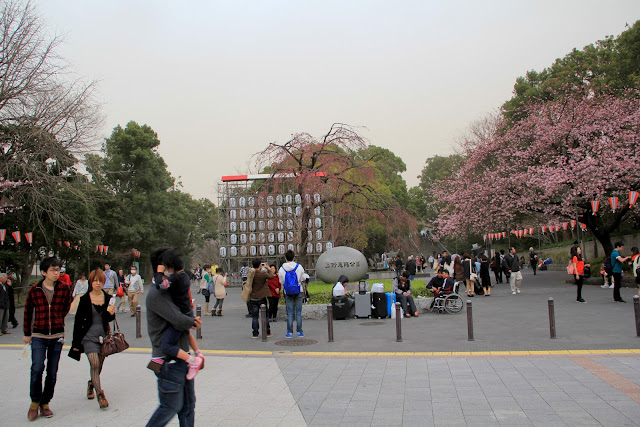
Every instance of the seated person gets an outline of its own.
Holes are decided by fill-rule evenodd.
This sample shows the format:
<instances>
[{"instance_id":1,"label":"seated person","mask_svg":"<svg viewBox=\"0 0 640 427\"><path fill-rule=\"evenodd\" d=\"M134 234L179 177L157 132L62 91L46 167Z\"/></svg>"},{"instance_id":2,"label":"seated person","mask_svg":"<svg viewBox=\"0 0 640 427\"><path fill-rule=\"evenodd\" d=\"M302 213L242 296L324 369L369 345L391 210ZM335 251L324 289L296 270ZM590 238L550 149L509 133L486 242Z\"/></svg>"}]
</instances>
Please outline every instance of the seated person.
<instances>
[{"instance_id":1,"label":"seated person","mask_svg":"<svg viewBox=\"0 0 640 427\"><path fill-rule=\"evenodd\" d=\"M440 267L437 272L435 276L430 280L426 287L428 289L432 289L435 294L435 289L438 289L442 287L444 283L445 279L445 274L446 270L442 267Z\"/></svg>"},{"instance_id":2,"label":"seated person","mask_svg":"<svg viewBox=\"0 0 640 427\"><path fill-rule=\"evenodd\" d=\"M413 298L411 294L411 283L409 279L409 272L405 271L399 278L394 279L393 284L393 291L396 295L396 299L401 305L406 317L411 317L412 315L416 317L418 316L418 312L415 305Z\"/></svg>"},{"instance_id":3,"label":"seated person","mask_svg":"<svg viewBox=\"0 0 640 427\"><path fill-rule=\"evenodd\" d=\"M434 297L447 294L452 292L454 287L454 281L449 275L448 271L444 268L440 268L437 273L437 277L441 278L441 282L437 282L432 285L432 289L434 293ZM430 285L434 280L435 278L430 281Z\"/></svg>"}]
</instances>

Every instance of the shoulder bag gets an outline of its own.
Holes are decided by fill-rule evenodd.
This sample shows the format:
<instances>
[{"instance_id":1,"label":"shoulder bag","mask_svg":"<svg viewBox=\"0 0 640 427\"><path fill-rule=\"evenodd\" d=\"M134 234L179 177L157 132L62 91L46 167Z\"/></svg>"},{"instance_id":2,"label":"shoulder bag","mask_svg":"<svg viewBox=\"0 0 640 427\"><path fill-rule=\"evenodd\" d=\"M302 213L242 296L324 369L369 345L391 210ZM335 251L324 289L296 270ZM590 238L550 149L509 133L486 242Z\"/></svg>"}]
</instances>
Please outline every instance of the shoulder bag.
<instances>
[{"instance_id":1,"label":"shoulder bag","mask_svg":"<svg viewBox=\"0 0 640 427\"><path fill-rule=\"evenodd\" d=\"M130 347L126 340L124 334L120 330L116 319L114 319L114 332L112 332L110 326L101 348L101 353L104 357L114 354L119 353Z\"/></svg>"}]
</instances>

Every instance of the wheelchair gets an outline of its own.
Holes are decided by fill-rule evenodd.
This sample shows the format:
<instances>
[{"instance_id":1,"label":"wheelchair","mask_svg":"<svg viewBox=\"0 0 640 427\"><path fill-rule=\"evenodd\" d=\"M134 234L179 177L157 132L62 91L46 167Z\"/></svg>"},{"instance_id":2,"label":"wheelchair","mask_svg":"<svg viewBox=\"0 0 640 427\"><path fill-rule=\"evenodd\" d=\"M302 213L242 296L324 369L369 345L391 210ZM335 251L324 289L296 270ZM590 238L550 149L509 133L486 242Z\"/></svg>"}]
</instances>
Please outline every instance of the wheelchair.
<instances>
[{"instance_id":1,"label":"wheelchair","mask_svg":"<svg viewBox=\"0 0 640 427\"><path fill-rule=\"evenodd\" d=\"M449 290L440 291L439 295L435 297L430 309L432 312L437 310L440 313L457 313L461 311L464 305L464 301L458 294L459 286L464 283L460 281L456 281L454 284L453 289Z\"/></svg>"}]
</instances>

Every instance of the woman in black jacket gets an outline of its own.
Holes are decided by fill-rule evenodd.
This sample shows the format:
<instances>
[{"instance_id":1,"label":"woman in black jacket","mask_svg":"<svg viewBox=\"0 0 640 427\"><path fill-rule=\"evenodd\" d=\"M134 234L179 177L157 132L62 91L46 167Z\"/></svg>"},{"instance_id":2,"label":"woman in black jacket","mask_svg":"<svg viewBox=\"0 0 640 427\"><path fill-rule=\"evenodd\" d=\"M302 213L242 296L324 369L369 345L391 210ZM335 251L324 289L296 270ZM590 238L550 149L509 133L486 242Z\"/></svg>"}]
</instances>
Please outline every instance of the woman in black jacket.
<instances>
[{"instance_id":1,"label":"woman in black jacket","mask_svg":"<svg viewBox=\"0 0 640 427\"><path fill-rule=\"evenodd\" d=\"M90 273L89 280L92 289L80 298L74 324L73 339L69 356L79 361L82 351L86 354L90 364L90 374L91 378L88 383L87 394L87 399L93 399L95 388L100 408L108 408L108 402L100 385L100 375L105 358L101 353L101 345L108 330L108 323L115 319L115 296L112 304L111 297L103 289L106 279L104 272L99 268Z\"/></svg>"}]
</instances>

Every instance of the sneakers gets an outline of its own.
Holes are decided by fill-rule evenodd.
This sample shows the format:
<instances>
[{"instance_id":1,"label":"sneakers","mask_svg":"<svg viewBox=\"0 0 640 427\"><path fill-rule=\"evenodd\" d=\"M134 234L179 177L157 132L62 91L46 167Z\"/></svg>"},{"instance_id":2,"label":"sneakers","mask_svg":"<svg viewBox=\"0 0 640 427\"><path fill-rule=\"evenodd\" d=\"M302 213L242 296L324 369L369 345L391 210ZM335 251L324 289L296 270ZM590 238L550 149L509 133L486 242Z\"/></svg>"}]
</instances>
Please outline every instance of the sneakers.
<instances>
[{"instance_id":1,"label":"sneakers","mask_svg":"<svg viewBox=\"0 0 640 427\"><path fill-rule=\"evenodd\" d=\"M586 303L586 302L583 298L579 298L578 297L577 302L582 303Z\"/></svg>"},{"instance_id":2,"label":"sneakers","mask_svg":"<svg viewBox=\"0 0 640 427\"><path fill-rule=\"evenodd\" d=\"M417 310L414 314L415 317L418 317L418 313L419 314Z\"/></svg>"},{"instance_id":3,"label":"sneakers","mask_svg":"<svg viewBox=\"0 0 640 427\"><path fill-rule=\"evenodd\" d=\"M258 335L252 335L253 340L254 339L257 339L259 337L259 333Z\"/></svg>"},{"instance_id":4,"label":"sneakers","mask_svg":"<svg viewBox=\"0 0 640 427\"><path fill-rule=\"evenodd\" d=\"M191 380L194 379L200 369L203 362L203 358L199 356L196 356L194 362L188 365L189 367L186 377L187 380Z\"/></svg>"},{"instance_id":5,"label":"sneakers","mask_svg":"<svg viewBox=\"0 0 640 427\"><path fill-rule=\"evenodd\" d=\"M270 332L268 332L267 335L267 337L271 337L274 335Z\"/></svg>"},{"instance_id":6,"label":"sneakers","mask_svg":"<svg viewBox=\"0 0 640 427\"><path fill-rule=\"evenodd\" d=\"M609 285L605 283L599 287L602 287L600 288L608 289L609 287Z\"/></svg>"},{"instance_id":7,"label":"sneakers","mask_svg":"<svg viewBox=\"0 0 640 427\"><path fill-rule=\"evenodd\" d=\"M614 302L622 303L626 303L626 301L622 299L620 299Z\"/></svg>"},{"instance_id":8,"label":"sneakers","mask_svg":"<svg viewBox=\"0 0 640 427\"><path fill-rule=\"evenodd\" d=\"M515 291L519 294L520 293L520 289L519 288Z\"/></svg>"},{"instance_id":9,"label":"sneakers","mask_svg":"<svg viewBox=\"0 0 640 427\"><path fill-rule=\"evenodd\" d=\"M303 332L299 332L297 335L298 339L299 338L305 337L304 336Z\"/></svg>"},{"instance_id":10,"label":"sneakers","mask_svg":"<svg viewBox=\"0 0 640 427\"><path fill-rule=\"evenodd\" d=\"M512 291L512 295L515 295L517 293L514 291Z\"/></svg>"},{"instance_id":11,"label":"sneakers","mask_svg":"<svg viewBox=\"0 0 640 427\"><path fill-rule=\"evenodd\" d=\"M286 333L285 336L285 338L293 338L293 337L292 333Z\"/></svg>"},{"instance_id":12,"label":"sneakers","mask_svg":"<svg viewBox=\"0 0 640 427\"><path fill-rule=\"evenodd\" d=\"M53 417L54 414L51 409L50 409L48 404L44 404L40 406L40 415L46 418L49 418Z\"/></svg>"}]
</instances>

